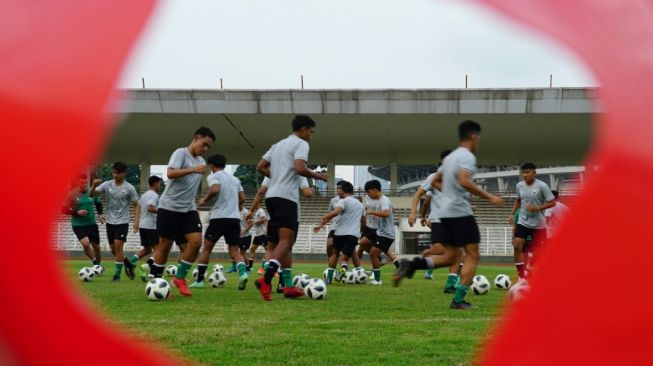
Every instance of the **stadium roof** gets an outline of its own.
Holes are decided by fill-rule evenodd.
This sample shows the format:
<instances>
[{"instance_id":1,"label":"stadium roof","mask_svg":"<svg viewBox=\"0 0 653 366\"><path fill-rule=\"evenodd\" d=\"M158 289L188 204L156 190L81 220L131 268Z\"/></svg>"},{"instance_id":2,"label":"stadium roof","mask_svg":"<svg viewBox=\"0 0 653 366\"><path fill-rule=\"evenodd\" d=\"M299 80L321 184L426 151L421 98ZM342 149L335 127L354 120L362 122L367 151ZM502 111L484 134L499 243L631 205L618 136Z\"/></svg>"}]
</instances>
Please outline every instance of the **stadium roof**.
<instances>
[{"instance_id":1,"label":"stadium roof","mask_svg":"<svg viewBox=\"0 0 653 366\"><path fill-rule=\"evenodd\" d=\"M317 128L311 144L310 163L315 164L333 163L350 165L387 164L392 161L402 164L436 164L440 150L457 146L456 126L463 119L474 119L483 125L481 145L477 155L479 164L515 165L525 160L535 161L539 165L575 165L582 162L591 138L591 114L597 110L593 89L547 88L543 89L463 89L441 90L132 90L126 90L119 105L112 113L121 113L123 121L116 130L105 157L105 161L122 160L133 163L166 164L174 148L188 145L197 126L206 125L218 135L216 143L209 153L221 153L227 156L230 164L255 164L270 145L291 133L290 122L294 114L309 114L317 121Z\"/></svg>"}]
</instances>

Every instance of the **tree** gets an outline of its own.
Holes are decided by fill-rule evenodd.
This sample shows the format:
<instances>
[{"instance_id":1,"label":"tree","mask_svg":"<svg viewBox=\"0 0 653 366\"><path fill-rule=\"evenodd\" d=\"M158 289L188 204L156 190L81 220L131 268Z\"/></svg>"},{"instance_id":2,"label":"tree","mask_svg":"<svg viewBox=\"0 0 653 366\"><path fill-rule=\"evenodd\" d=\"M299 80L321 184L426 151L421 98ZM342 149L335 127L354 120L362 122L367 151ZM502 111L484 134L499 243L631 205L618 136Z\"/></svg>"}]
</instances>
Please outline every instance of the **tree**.
<instances>
[{"instance_id":1,"label":"tree","mask_svg":"<svg viewBox=\"0 0 653 366\"><path fill-rule=\"evenodd\" d=\"M263 176L257 172L254 165L239 165L233 175L240 180L244 190L249 191L256 191L262 182L263 180Z\"/></svg>"}]
</instances>

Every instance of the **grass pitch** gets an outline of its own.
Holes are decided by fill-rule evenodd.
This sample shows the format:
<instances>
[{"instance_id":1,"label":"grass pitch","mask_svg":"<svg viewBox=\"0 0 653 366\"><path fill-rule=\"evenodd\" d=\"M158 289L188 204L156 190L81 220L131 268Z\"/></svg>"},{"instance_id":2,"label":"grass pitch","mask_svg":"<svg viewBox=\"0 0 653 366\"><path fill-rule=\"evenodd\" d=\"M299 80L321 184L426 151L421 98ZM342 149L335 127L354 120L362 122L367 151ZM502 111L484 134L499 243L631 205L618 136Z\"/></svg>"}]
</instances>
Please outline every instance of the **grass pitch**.
<instances>
[{"instance_id":1,"label":"grass pitch","mask_svg":"<svg viewBox=\"0 0 653 366\"><path fill-rule=\"evenodd\" d=\"M167 301L153 302L146 299L145 284L137 277L133 282L123 275L121 283L111 282L113 272L112 263L107 260L105 274L88 283L79 283L76 277L78 269L88 265L88 261L69 260L66 264L71 280L77 282L81 291L108 321L122 328L127 328L148 341L152 340L191 361L209 365L408 365L464 365L473 363L476 355L508 295L506 291L493 289L485 296L476 296L470 291L468 298L477 308L465 312L447 309L452 297L442 293L447 270L436 270L434 280L425 280L419 270L413 279L403 281L400 287L394 288L391 281L392 265L382 267L383 286L333 284L329 287L326 299L319 301L305 299L289 300L275 293L273 302L264 302L252 282L259 276L252 272L247 290L238 292L236 273L227 274L228 281L225 288L194 289L192 298L181 297L173 288L174 297ZM326 265L296 263L293 274L306 273L312 277L320 277ZM492 281L497 274L504 273L514 278L513 267L481 266L478 272Z\"/></svg>"}]
</instances>

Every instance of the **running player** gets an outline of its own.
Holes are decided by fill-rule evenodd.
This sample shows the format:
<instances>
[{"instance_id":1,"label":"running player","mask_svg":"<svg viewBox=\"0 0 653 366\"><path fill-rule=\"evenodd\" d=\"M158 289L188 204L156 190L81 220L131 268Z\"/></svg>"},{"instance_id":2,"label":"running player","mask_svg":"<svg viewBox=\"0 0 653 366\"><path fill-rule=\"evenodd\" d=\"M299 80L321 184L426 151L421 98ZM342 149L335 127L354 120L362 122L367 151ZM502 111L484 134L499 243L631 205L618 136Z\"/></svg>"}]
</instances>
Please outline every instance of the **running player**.
<instances>
[{"instance_id":1,"label":"running player","mask_svg":"<svg viewBox=\"0 0 653 366\"><path fill-rule=\"evenodd\" d=\"M268 217L264 209L259 207L253 216L252 223L254 230L254 238L251 246L249 258L247 268L248 272L251 272L253 265L256 260L256 252L259 246L263 246L264 250L267 245L266 230L266 224L268 220ZM263 266L261 266L259 270L259 275L264 273Z\"/></svg>"},{"instance_id":2,"label":"running player","mask_svg":"<svg viewBox=\"0 0 653 366\"><path fill-rule=\"evenodd\" d=\"M338 259L340 255L340 270L342 274L348 270L348 264L350 257L355 268L361 270L360 261L356 254L356 250L361 230L361 225L365 215L365 211L363 206L353 195L354 191L353 186L350 182L344 181L340 181L339 192L343 197L336 204L335 208L323 216L320 220L320 224L314 228L314 232L319 232L331 220L338 217L338 224L335 230L333 241L332 253L329 259L327 274L327 284L331 284L333 280L333 276Z\"/></svg>"},{"instance_id":3,"label":"running player","mask_svg":"<svg viewBox=\"0 0 653 366\"><path fill-rule=\"evenodd\" d=\"M367 215L365 221L364 226L357 253L358 258L362 259L365 252L371 253L374 244L377 240L377 233L379 222L379 218L371 215ZM366 211L376 211L380 210L379 202L368 195L363 198L363 203L365 207ZM397 269L399 265L398 259L393 251L390 248L386 254ZM381 257L380 265L382 266L386 264L384 257ZM380 182L377 180L372 180L365 183L373 182L377 182L380 188ZM336 279L339 279L339 273L336 273ZM370 275L374 274L370 271Z\"/></svg>"},{"instance_id":4,"label":"running player","mask_svg":"<svg viewBox=\"0 0 653 366\"><path fill-rule=\"evenodd\" d=\"M395 229L393 212L393 208L389 198L382 193L380 181L376 180L372 180L365 183L364 189L369 197L378 202L378 208L365 210L366 216L371 216L376 218L378 227L376 231L376 240L373 244L372 248L370 252L370 256L372 263L372 270L373 278L370 282L371 285L382 285L380 268L381 264L380 254L384 253L390 257L390 248L395 239ZM396 267L398 263L395 257L394 262Z\"/></svg>"},{"instance_id":5,"label":"running player","mask_svg":"<svg viewBox=\"0 0 653 366\"><path fill-rule=\"evenodd\" d=\"M173 283L185 297L193 295L188 288L185 277L197 256L202 242L202 224L196 206L195 199L203 174L208 170L202 157L215 141L215 134L208 127L200 127L195 133L189 146L177 149L172 155L167 168L168 183L159 201L159 207L157 219L157 230L161 239L154 252L154 263L149 273L155 277L162 277L173 240L178 243L184 242L184 247L180 254L180 264Z\"/></svg>"},{"instance_id":6,"label":"running player","mask_svg":"<svg viewBox=\"0 0 653 366\"><path fill-rule=\"evenodd\" d=\"M223 155L214 155L208 158L209 167L212 173L206 178L210 189L206 196L201 198L198 203L203 205L217 197L213 203L210 215L210 222L205 234L204 244L198 260L198 278L190 287L199 288L204 288L204 279L211 253L215 244L223 235L228 247L228 252L233 261L237 263L236 267L239 274L238 289L245 290L248 279L246 270L245 259L239 250L239 241L241 229L239 207L245 200L245 194L240 181L231 174L225 171L226 159Z\"/></svg>"},{"instance_id":7,"label":"running player","mask_svg":"<svg viewBox=\"0 0 653 366\"><path fill-rule=\"evenodd\" d=\"M545 214L547 225L547 229L548 237L551 237L555 235L555 232L563 218L568 214L569 210L568 206L561 202L559 198L559 192L556 190L552 190L553 195L556 203L555 206L545 210Z\"/></svg>"},{"instance_id":8,"label":"running player","mask_svg":"<svg viewBox=\"0 0 653 366\"><path fill-rule=\"evenodd\" d=\"M101 265L101 253L99 231L94 210L94 205L100 218L102 224L104 224L103 209L102 205L98 197L91 197L86 174L79 174L77 181L77 186L70 191L67 196L62 207L62 213L71 216L71 223L73 231L82 246L84 252L94 265Z\"/></svg>"},{"instance_id":9,"label":"running player","mask_svg":"<svg viewBox=\"0 0 653 366\"><path fill-rule=\"evenodd\" d=\"M142 249L128 258L131 264L135 266L138 260L152 253L154 248L159 243L159 237L156 228L156 224L159 196L158 194L161 188L162 179L157 176L152 176L148 178L149 190L141 195L139 202L140 210L135 212L134 233L139 232ZM154 264L154 260L151 255L145 264L140 266L140 276L142 281L146 282L149 269Z\"/></svg>"},{"instance_id":10,"label":"running player","mask_svg":"<svg viewBox=\"0 0 653 366\"><path fill-rule=\"evenodd\" d=\"M106 193L107 203L107 219L106 228L109 245L116 260L113 281L119 281L124 263L126 275L132 280L135 278L134 270L134 266L130 261L126 259L124 252L124 247L129 229L130 214L129 213L129 204L132 203L134 207L134 212L139 211L139 197L134 186L125 180L127 166L123 161L118 161L113 164L112 169L113 180L104 182L100 179L95 179L91 188L90 196L95 196L99 193Z\"/></svg>"},{"instance_id":11,"label":"running player","mask_svg":"<svg viewBox=\"0 0 653 366\"><path fill-rule=\"evenodd\" d=\"M314 131L315 123L310 117L303 115L297 115L292 122L293 133L288 137L278 142L269 149L257 165L257 170L265 176L270 177L270 183L266 195L266 204L270 217L268 224L268 235L270 242L277 243L263 278L258 279L256 283L263 298L267 301L271 301L271 282L278 269L282 267L282 279L284 283L284 295L290 298L303 296L303 292L295 287L291 286L292 278L292 247L295 241L299 224L299 194L300 176L327 181L327 177L323 174L312 171L307 167L309 151L309 141Z\"/></svg>"},{"instance_id":12,"label":"running player","mask_svg":"<svg viewBox=\"0 0 653 366\"><path fill-rule=\"evenodd\" d=\"M524 256L524 244L530 235L533 239L530 245L534 247L526 250L535 254L535 249L540 247L546 238L546 222L544 211L556 205L555 198L548 185L540 180L536 179L536 165L530 162L526 162L520 168L520 173L522 180L516 184L516 192L517 198L514 203L510 217L513 218L517 210L519 210L519 218L515 228L513 242L515 263L519 278L524 281L527 277L527 268Z\"/></svg>"},{"instance_id":13,"label":"running player","mask_svg":"<svg viewBox=\"0 0 653 366\"><path fill-rule=\"evenodd\" d=\"M333 240L335 233L335 229L337 228L337 224L340 216L336 216L331 219L330 231L327 236L326 247L326 254L329 259L333 253ZM329 212L335 210L337 204L344 196L342 189L342 181L339 181L336 186L337 195L333 197L330 201L329 208Z\"/></svg>"},{"instance_id":14,"label":"running player","mask_svg":"<svg viewBox=\"0 0 653 366\"><path fill-rule=\"evenodd\" d=\"M461 273L461 279L450 306L453 309L468 309L473 306L464 300L476 271L480 256L479 248L480 234L469 199L470 193L486 199L496 206L500 206L504 203L501 197L490 194L479 187L472 181L472 177L476 170L476 159L474 153L479 143L480 138L481 126L474 121L466 120L459 125L458 130L460 145L444 161L441 169L433 179L433 186L442 192L442 197L440 203L440 217L442 228L442 241L445 251L442 255L432 255L426 258L418 257L411 261L403 260L400 267L392 278L396 287L403 277L411 277L415 270L432 268L449 267L457 262L459 248L463 248L466 255Z\"/></svg>"},{"instance_id":15,"label":"running player","mask_svg":"<svg viewBox=\"0 0 653 366\"><path fill-rule=\"evenodd\" d=\"M245 262L247 258L247 251L251 248L252 239L251 230L253 226L253 223L251 219L247 219L247 215L249 211L243 206L244 202L239 204L240 229L240 233L239 246L240 254ZM246 271L248 266L246 264Z\"/></svg>"}]
</instances>

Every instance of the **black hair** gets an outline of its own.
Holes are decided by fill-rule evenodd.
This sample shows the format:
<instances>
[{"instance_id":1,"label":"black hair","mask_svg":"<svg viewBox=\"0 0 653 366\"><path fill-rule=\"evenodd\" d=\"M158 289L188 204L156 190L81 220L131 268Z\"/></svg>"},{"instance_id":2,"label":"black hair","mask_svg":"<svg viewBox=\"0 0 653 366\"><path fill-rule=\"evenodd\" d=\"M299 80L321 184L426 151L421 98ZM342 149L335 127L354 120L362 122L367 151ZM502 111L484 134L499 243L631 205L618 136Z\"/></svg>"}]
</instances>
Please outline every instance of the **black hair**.
<instances>
[{"instance_id":1,"label":"black hair","mask_svg":"<svg viewBox=\"0 0 653 366\"><path fill-rule=\"evenodd\" d=\"M465 120L459 124L458 130L459 140L464 141L470 139L472 135L476 134L480 134L481 130L480 124L474 121L470 120Z\"/></svg>"},{"instance_id":2,"label":"black hair","mask_svg":"<svg viewBox=\"0 0 653 366\"><path fill-rule=\"evenodd\" d=\"M340 182L339 180L336 184L336 186L342 186L342 182L344 182L342 179Z\"/></svg>"},{"instance_id":3,"label":"black hair","mask_svg":"<svg viewBox=\"0 0 653 366\"><path fill-rule=\"evenodd\" d=\"M208 163L209 164L221 169L224 169L227 161L225 156L218 154L210 156L207 161Z\"/></svg>"},{"instance_id":4,"label":"black hair","mask_svg":"<svg viewBox=\"0 0 653 366\"><path fill-rule=\"evenodd\" d=\"M317 126L316 125L316 123L309 116L305 115L296 115L293 120L292 123L292 127L294 132L298 131L302 128L305 127L309 128Z\"/></svg>"},{"instance_id":5,"label":"black hair","mask_svg":"<svg viewBox=\"0 0 653 366\"><path fill-rule=\"evenodd\" d=\"M452 152L452 150L443 150L440 155L440 160L442 160Z\"/></svg>"},{"instance_id":6,"label":"black hair","mask_svg":"<svg viewBox=\"0 0 653 366\"><path fill-rule=\"evenodd\" d=\"M364 190L367 191L371 189L375 189L381 191L381 185L380 181L376 180L371 180L366 182L364 186Z\"/></svg>"},{"instance_id":7,"label":"black hair","mask_svg":"<svg viewBox=\"0 0 653 366\"><path fill-rule=\"evenodd\" d=\"M353 194L354 189L353 184L349 182L343 180L338 183L341 185L341 190L342 188L343 192L351 194L352 192Z\"/></svg>"},{"instance_id":8,"label":"black hair","mask_svg":"<svg viewBox=\"0 0 653 366\"><path fill-rule=\"evenodd\" d=\"M521 165L520 170L536 170L536 166L534 163L530 162L526 162Z\"/></svg>"},{"instance_id":9,"label":"black hair","mask_svg":"<svg viewBox=\"0 0 653 366\"><path fill-rule=\"evenodd\" d=\"M559 195L559 192L556 190L552 190L552 194L554 195L555 199L557 199Z\"/></svg>"},{"instance_id":10,"label":"black hair","mask_svg":"<svg viewBox=\"0 0 653 366\"><path fill-rule=\"evenodd\" d=\"M194 134L194 136L210 137L214 142L216 141L216 137L215 135L210 128L203 126L202 125Z\"/></svg>"},{"instance_id":11,"label":"black hair","mask_svg":"<svg viewBox=\"0 0 653 366\"><path fill-rule=\"evenodd\" d=\"M115 161L112 166L112 170L113 170L119 173L123 173L126 172L127 168L127 164L121 161Z\"/></svg>"},{"instance_id":12,"label":"black hair","mask_svg":"<svg viewBox=\"0 0 653 366\"><path fill-rule=\"evenodd\" d=\"M148 178L148 183L150 187L151 187L157 183L161 182L162 180L162 178L158 176L154 175Z\"/></svg>"}]
</instances>

